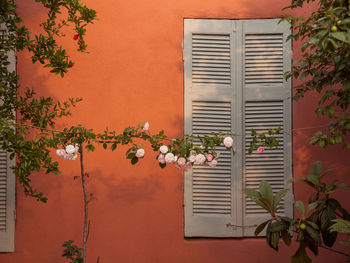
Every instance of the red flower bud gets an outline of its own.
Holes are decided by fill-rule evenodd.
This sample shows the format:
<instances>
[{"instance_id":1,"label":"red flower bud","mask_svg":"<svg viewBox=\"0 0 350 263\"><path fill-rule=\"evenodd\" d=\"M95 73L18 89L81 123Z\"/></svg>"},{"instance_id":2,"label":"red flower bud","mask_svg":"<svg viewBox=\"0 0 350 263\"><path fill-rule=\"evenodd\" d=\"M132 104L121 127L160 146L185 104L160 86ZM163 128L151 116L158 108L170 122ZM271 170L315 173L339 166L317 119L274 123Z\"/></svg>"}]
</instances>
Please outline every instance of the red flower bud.
<instances>
[{"instance_id":1,"label":"red flower bud","mask_svg":"<svg viewBox=\"0 0 350 263\"><path fill-rule=\"evenodd\" d=\"M73 40L77 40L79 38L79 34L75 34L73 38Z\"/></svg>"}]
</instances>

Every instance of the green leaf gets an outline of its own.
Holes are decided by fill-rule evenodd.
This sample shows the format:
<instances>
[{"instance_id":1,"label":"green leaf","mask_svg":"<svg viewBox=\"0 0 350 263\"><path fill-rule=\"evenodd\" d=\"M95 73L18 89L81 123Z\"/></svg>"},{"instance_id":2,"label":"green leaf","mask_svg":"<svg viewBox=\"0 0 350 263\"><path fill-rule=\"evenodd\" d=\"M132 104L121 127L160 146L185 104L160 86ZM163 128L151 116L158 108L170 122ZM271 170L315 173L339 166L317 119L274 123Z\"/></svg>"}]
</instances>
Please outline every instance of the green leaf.
<instances>
[{"instance_id":1,"label":"green leaf","mask_svg":"<svg viewBox=\"0 0 350 263\"><path fill-rule=\"evenodd\" d=\"M310 236L317 244L321 244L321 240L320 233L318 231L311 227L307 225L306 227L306 231Z\"/></svg>"},{"instance_id":2,"label":"green leaf","mask_svg":"<svg viewBox=\"0 0 350 263\"><path fill-rule=\"evenodd\" d=\"M259 198L261 199L255 201L257 204L261 206L265 209L270 213L272 214L273 212L272 207L268 200L267 199L262 197L263 198Z\"/></svg>"},{"instance_id":3,"label":"green leaf","mask_svg":"<svg viewBox=\"0 0 350 263\"><path fill-rule=\"evenodd\" d=\"M281 232L281 235L282 239L287 246L290 246L291 242L291 237L289 233L289 231L285 230Z\"/></svg>"},{"instance_id":4,"label":"green leaf","mask_svg":"<svg viewBox=\"0 0 350 263\"><path fill-rule=\"evenodd\" d=\"M306 222L305 220L306 224L307 224L314 228L316 230L320 229L319 228L318 225L311 221L307 220Z\"/></svg>"},{"instance_id":5,"label":"green leaf","mask_svg":"<svg viewBox=\"0 0 350 263\"><path fill-rule=\"evenodd\" d=\"M311 210L316 208L318 206L318 202L314 202L309 204L308 203L305 214L306 216Z\"/></svg>"},{"instance_id":6,"label":"green leaf","mask_svg":"<svg viewBox=\"0 0 350 263\"><path fill-rule=\"evenodd\" d=\"M350 234L350 221L339 219L334 219L336 220L332 220L332 222L335 222L330 228L329 230L332 232L334 231L343 233L348 234Z\"/></svg>"},{"instance_id":7,"label":"green leaf","mask_svg":"<svg viewBox=\"0 0 350 263\"><path fill-rule=\"evenodd\" d=\"M131 159L131 164L133 165L137 163L138 162L138 158L136 156Z\"/></svg>"},{"instance_id":8,"label":"green leaf","mask_svg":"<svg viewBox=\"0 0 350 263\"><path fill-rule=\"evenodd\" d=\"M243 189L243 192L250 198L254 201L255 200L261 198L261 194L257 191L253 189L252 189L247 188Z\"/></svg>"},{"instance_id":9,"label":"green leaf","mask_svg":"<svg viewBox=\"0 0 350 263\"><path fill-rule=\"evenodd\" d=\"M276 209L279 203L286 194L288 193L289 189L283 189L279 191L275 196L273 200L273 209L275 213L276 211Z\"/></svg>"},{"instance_id":10,"label":"green leaf","mask_svg":"<svg viewBox=\"0 0 350 263\"><path fill-rule=\"evenodd\" d=\"M259 225L256 229L254 233L255 236L258 236L261 232L271 220L268 220L264 222Z\"/></svg>"},{"instance_id":11,"label":"green leaf","mask_svg":"<svg viewBox=\"0 0 350 263\"><path fill-rule=\"evenodd\" d=\"M337 234L339 233L335 232L331 232L327 230L328 231L322 231L321 234L322 232L322 237L323 241L326 246L331 247L333 246L337 238Z\"/></svg>"},{"instance_id":12,"label":"green leaf","mask_svg":"<svg viewBox=\"0 0 350 263\"><path fill-rule=\"evenodd\" d=\"M320 227L322 231L325 231L327 229L330 222L330 217L328 213L328 209L324 209L320 217Z\"/></svg>"},{"instance_id":13,"label":"green leaf","mask_svg":"<svg viewBox=\"0 0 350 263\"><path fill-rule=\"evenodd\" d=\"M273 232L282 232L280 231L286 230L288 229L288 225L286 224L282 221L276 221L272 223L271 222L270 231Z\"/></svg>"},{"instance_id":14,"label":"green leaf","mask_svg":"<svg viewBox=\"0 0 350 263\"><path fill-rule=\"evenodd\" d=\"M322 171L322 163L319 161L315 161L317 162L312 163L310 167L310 174L313 175L320 176Z\"/></svg>"},{"instance_id":15,"label":"green leaf","mask_svg":"<svg viewBox=\"0 0 350 263\"><path fill-rule=\"evenodd\" d=\"M271 209L272 208L273 200L273 192L271 187L269 183L265 181L261 181L259 185L259 189L261 196L267 200L270 205Z\"/></svg>"},{"instance_id":16,"label":"green leaf","mask_svg":"<svg viewBox=\"0 0 350 263\"><path fill-rule=\"evenodd\" d=\"M278 232L271 232L271 237L270 241L271 247L275 249L276 250L278 250L279 239L280 237Z\"/></svg>"},{"instance_id":17,"label":"green leaf","mask_svg":"<svg viewBox=\"0 0 350 263\"><path fill-rule=\"evenodd\" d=\"M133 152L131 153L129 153L126 158L129 159L133 159L135 157L135 153Z\"/></svg>"},{"instance_id":18,"label":"green leaf","mask_svg":"<svg viewBox=\"0 0 350 263\"><path fill-rule=\"evenodd\" d=\"M166 167L166 163L160 163L159 161L159 165L161 168L165 168Z\"/></svg>"},{"instance_id":19,"label":"green leaf","mask_svg":"<svg viewBox=\"0 0 350 263\"><path fill-rule=\"evenodd\" d=\"M334 32L330 33L331 36L336 39L346 43L350 44L350 34L344 31L340 31L338 32Z\"/></svg>"},{"instance_id":20,"label":"green leaf","mask_svg":"<svg viewBox=\"0 0 350 263\"><path fill-rule=\"evenodd\" d=\"M311 183L315 186L319 186L321 185L320 181L320 177L319 176L314 174L311 174L307 176L306 179L307 181Z\"/></svg>"},{"instance_id":21,"label":"green leaf","mask_svg":"<svg viewBox=\"0 0 350 263\"><path fill-rule=\"evenodd\" d=\"M348 189L349 188L346 184L342 183L343 184L339 184L335 185L338 187L336 188Z\"/></svg>"},{"instance_id":22,"label":"green leaf","mask_svg":"<svg viewBox=\"0 0 350 263\"><path fill-rule=\"evenodd\" d=\"M303 202L299 201L298 200L295 204L295 206L298 210L302 216L303 217L305 217L305 210Z\"/></svg>"}]
</instances>

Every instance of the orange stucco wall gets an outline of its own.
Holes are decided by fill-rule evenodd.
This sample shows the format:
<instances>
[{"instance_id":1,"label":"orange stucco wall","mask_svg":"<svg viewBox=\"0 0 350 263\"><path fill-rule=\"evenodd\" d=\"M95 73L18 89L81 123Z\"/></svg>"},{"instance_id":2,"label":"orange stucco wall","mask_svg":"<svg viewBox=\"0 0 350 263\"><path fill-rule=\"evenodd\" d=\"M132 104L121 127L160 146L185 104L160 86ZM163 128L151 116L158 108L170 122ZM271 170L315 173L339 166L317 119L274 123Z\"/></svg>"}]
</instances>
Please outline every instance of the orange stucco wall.
<instances>
[{"instance_id":1,"label":"orange stucco wall","mask_svg":"<svg viewBox=\"0 0 350 263\"><path fill-rule=\"evenodd\" d=\"M85 0L86 4L97 11L99 19L94 25L89 26L86 40L90 54L76 54L72 31L66 31L67 37L62 39L76 65L65 78L50 74L39 65L32 66L29 55L25 52L18 54L18 71L23 87L32 87L41 93L59 99L70 97L83 97L84 101L73 111L73 117L67 122L62 122L60 126L79 123L101 132L107 126L116 130L145 121L150 121L151 131L165 130L169 136L183 135L183 69L182 54L183 18L268 18L275 17L282 13L281 9L290 2L285 0L262 0L258 1L238 0L135 0L119 1L105 0L101 1ZM149 154L137 165L131 166L124 156L125 147L112 153L99 150L86 156L86 169L89 173L88 188L98 199L90 204L91 229L88 245L88 262L95 262L99 255L101 263L176 262L200 263L223 262L288 262L296 247L288 248L282 245L278 254L269 248L264 239L253 238L237 239L185 239L183 232L183 173L173 167L162 170L158 167L154 154ZM17 189L16 252L0 254L0 263L64 262L61 256L63 241L71 239L81 242L82 224L82 196L80 182L72 178L80 173L78 162L64 162L60 159L62 172L60 176L48 175L35 175L32 181L50 198L46 205L24 196L20 185ZM335 168L339 178L346 181L350 170L347 161L347 154L336 147L330 147L325 150L307 145L313 130L302 130L294 132L294 176L306 175L310 162L320 159L324 161L326 166ZM321 121L316 119L312 110L316 104L315 98L309 97L293 105L293 128L320 125ZM39 32L38 24L44 19L45 11L40 5L31 0L18 0L19 13L32 32ZM345 262L345 258L320 249L320 255L314 262ZM307 188L298 183L295 188L296 199L306 199ZM297 42L294 46L294 54L297 59L299 47ZM345 199L346 191L340 191L339 198ZM311 10L303 9L294 14L300 15ZM148 154L151 148L145 147Z\"/></svg>"}]
</instances>

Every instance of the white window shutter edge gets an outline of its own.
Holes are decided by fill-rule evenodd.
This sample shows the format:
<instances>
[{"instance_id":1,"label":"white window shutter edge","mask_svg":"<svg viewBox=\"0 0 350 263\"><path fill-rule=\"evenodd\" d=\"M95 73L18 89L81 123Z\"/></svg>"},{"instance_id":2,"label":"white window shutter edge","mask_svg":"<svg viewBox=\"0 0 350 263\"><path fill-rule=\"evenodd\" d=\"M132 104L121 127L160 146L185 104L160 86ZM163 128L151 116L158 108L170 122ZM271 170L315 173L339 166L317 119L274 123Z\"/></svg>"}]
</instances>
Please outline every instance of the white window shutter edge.
<instances>
[{"instance_id":1,"label":"white window shutter edge","mask_svg":"<svg viewBox=\"0 0 350 263\"><path fill-rule=\"evenodd\" d=\"M10 167L15 165L15 160L10 160L8 152L0 150L0 213L0 252L14 252L15 244L14 245L15 225L15 176ZM12 72L16 70L16 60L14 52L9 52L8 55L10 63L8 66L8 70ZM6 34L6 27L2 24L0 27L0 31Z\"/></svg>"}]
</instances>

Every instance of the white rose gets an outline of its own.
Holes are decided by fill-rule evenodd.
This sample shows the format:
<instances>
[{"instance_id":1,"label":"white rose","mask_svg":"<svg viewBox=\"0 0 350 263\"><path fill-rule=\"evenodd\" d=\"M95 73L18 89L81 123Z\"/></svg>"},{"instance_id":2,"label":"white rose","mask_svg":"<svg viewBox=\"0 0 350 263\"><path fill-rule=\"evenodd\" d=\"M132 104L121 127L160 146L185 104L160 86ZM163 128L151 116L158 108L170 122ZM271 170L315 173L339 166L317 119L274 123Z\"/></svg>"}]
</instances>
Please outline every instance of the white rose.
<instances>
[{"instance_id":1,"label":"white rose","mask_svg":"<svg viewBox=\"0 0 350 263\"><path fill-rule=\"evenodd\" d=\"M67 152L63 149L58 149L57 148L56 153L59 157L63 157L66 153Z\"/></svg>"},{"instance_id":2,"label":"white rose","mask_svg":"<svg viewBox=\"0 0 350 263\"><path fill-rule=\"evenodd\" d=\"M166 145L162 145L159 150L161 151L159 152L162 152L164 154L168 152L168 147Z\"/></svg>"},{"instance_id":3,"label":"white rose","mask_svg":"<svg viewBox=\"0 0 350 263\"><path fill-rule=\"evenodd\" d=\"M179 159L178 157L177 164L180 166L182 166L186 164L186 159L182 157L180 157Z\"/></svg>"},{"instance_id":4,"label":"white rose","mask_svg":"<svg viewBox=\"0 0 350 263\"><path fill-rule=\"evenodd\" d=\"M165 156L165 162L170 163L175 161L175 157L173 153L167 153Z\"/></svg>"},{"instance_id":5,"label":"white rose","mask_svg":"<svg viewBox=\"0 0 350 263\"><path fill-rule=\"evenodd\" d=\"M67 145L66 148L66 153L71 154L75 152L75 147L72 145Z\"/></svg>"},{"instance_id":6,"label":"white rose","mask_svg":"<svg viewBox=\"0 0 350 263\"><path fill-rule=\"evenodd\" d=\"M135 155L135 156L139 158L143 157L145 153L144 149L140 148L141 149L138 149Z\"/></svg>"},{"instance_id":7,"label":"white rose","mask_svg":"<svg viewBox=\"0 0 350 263\"><path fill-rule=\"evenodd\" d=\"M149 124L150 123L146 122L143 127L142 129L143 131L147 131L149 128Z\"/></svg>"},{"instance_id":8,"label":"white rose","mask_svg":"<svg viewBox=\"0 0 350 263\"><path fill-rule=\"evenodd\" d=\"M225 147L229 148L232 147L233 143L233 139L230 137L226 137L226 139L225 137L223 142L225 146Z\"/></svg>"},{"instance_id":9,"label":"white rose","mask_svg":"<svg viewBox=\"0 0 350 263\"><path fill-rule=\"evenodd\" d=\"M195 160L195 156L194 155L190 155L189 157L189 161L192 162L196 161Z\"/></svg>"},{"instance_id":10,"label":"white rose","mask_svg":"<svg viewBox=\"0 0 350 263\"><path fill-rule=\"evenodd\" d=\"M195 164L203 164L205 162L206 158L203 154L198 154L197 156L196 154L195 160Z\"/></svg>"},{"instance_id":11,"label":"white rose","mask_svg":"<svg viewBox=\"0 0 350 263\"><path fill-rule=\"evenodd\" d=\"M77 158L77 154L75 153L67 153L63 156L65 160L75 160Z\"/></svg>"}]
</instances>

